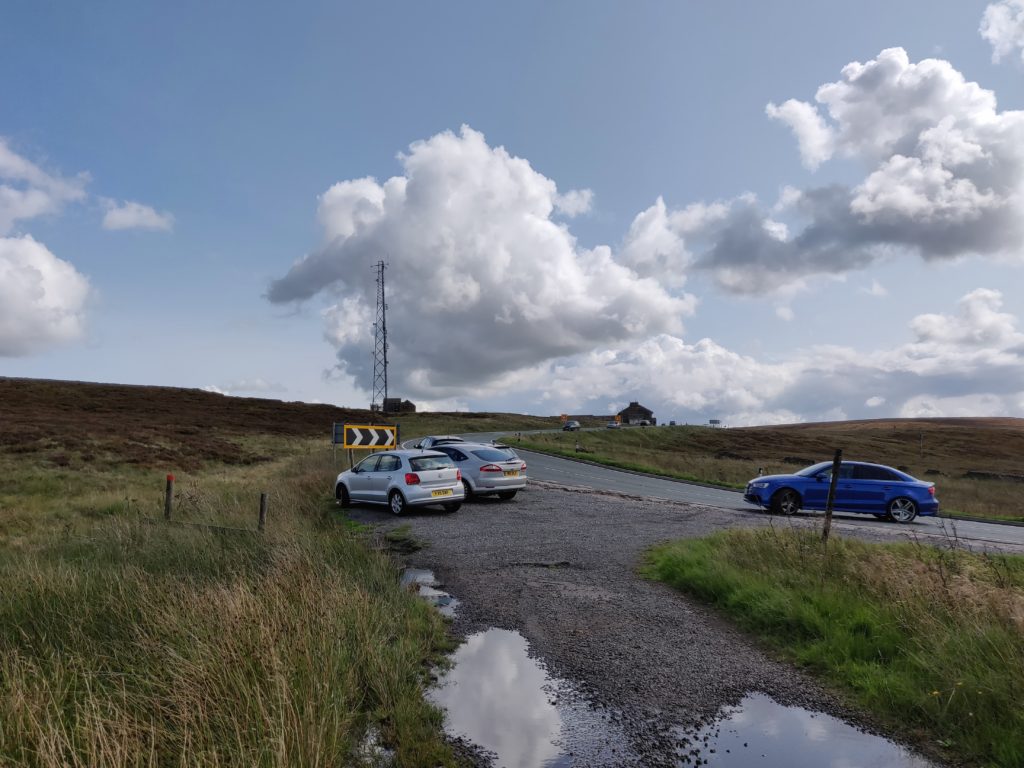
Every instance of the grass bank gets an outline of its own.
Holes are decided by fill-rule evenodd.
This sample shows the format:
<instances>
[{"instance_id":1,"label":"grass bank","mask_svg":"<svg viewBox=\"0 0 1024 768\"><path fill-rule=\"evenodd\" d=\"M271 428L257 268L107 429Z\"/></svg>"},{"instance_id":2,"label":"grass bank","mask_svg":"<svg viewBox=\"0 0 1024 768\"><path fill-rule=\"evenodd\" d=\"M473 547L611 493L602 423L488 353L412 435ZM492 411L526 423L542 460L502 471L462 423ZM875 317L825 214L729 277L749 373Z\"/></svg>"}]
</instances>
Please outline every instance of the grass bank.
<instances>
[{"instance_id":1,"label":"grass bank","mask_svg":"<svg viewBox=\"0 0 1024 768\"><path fill-rule=\"evenodd\" d=\"M948 755L980 765L1024 766L1024 558L943 550L913 544L881 545L834 538L825 549L814 532L765 530L729 531L703 539L674 542L652 549L644 572L719 608L740 626L758 636L784 656L819 675L867 711L918 742L941 745Z\"/></svg>"},{"instance_id":2,"label":"grass bank","mask_svg":"<svg viewBox=\"0 0 1024 768\"><path fill-rule=\"evenodd\" d=\"M72 465L55 473L5 455L7 478L0 509L0 765L81 766L224 766L372 765L375 757L364 749L368 735L394 750L399 766L454 765L455 759L441 737L441 715L421 697L427 670L449 646L448 630L437 612L399 587L396 568L387 554L370 547L366 535L338 518L329 497L330 452L290 446L291 457L270 458L259 466L209 466L179 478L175 517L183 523L211 523L250 530L242 532L146 521L159 515L163 475L132 466L109 467L102 472ZM267 532L254 533L259 489L271 492Z\"/></svg>"}]
</instances>

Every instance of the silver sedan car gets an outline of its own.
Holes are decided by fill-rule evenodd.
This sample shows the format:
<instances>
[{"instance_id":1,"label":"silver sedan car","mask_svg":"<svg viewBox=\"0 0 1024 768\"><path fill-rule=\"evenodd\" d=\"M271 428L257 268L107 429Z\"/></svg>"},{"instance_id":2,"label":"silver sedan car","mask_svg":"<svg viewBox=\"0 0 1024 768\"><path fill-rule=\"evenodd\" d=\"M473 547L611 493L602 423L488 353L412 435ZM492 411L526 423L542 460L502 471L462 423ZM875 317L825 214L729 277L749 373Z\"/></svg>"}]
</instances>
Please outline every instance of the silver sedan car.
<instances>
[{"instance_id":1,"label":"silver sedan car","mask_svg":"<svg viewBox=\"0 0 1024 768\"><path fill-rule=\"evenodd\" d=\"M526 462L519 457L511 447L503 445L462 442L455 444L444 444L436 446L433 450L447 454L460 470L466 498L491 494L496 494L500 499L511 500L527 483Z\"/></svg>"},{"instance_id":2,"label":"silver sedan car","mask_svg":"<svg viewBox=\"0 0 1024 768\"><path fill-rule=\"evenodd\" d=\"M410 450L395 450L372 454L336 477L335 493L336 500L342 507L357 502L387 505L394 514L399 515L408 508L440 504L446 512L458 511L464 498L461 472L447 455L434 451Z\"/></svg>"}]
</instances>

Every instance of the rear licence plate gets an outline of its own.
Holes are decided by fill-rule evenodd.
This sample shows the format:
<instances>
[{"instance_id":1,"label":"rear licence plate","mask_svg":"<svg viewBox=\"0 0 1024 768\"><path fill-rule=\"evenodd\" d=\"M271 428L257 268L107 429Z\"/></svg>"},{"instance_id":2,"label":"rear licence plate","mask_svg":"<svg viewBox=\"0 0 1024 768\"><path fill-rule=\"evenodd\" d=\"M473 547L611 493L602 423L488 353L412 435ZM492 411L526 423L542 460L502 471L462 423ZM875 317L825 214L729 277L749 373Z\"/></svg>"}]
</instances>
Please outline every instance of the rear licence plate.
<instances>
[{"instance_id":1,"label":"rear licence plate","mask_svg":"<svg viewBox=\"0 0 1024 768\"><path fill-rule=\"evenodd\" d=\"M435 490L431 492L432 497L452 496L452 489L446 489L444 490Z\"/></svg>"},{"instance_id":2,"label":"rear licence plate","mask_svg":"<svg viewBox=\"0 0 1024 768\"><path fill-rule=\"evenodd\" d=\"M503 473L505 477L518 477L519 475L519 471L517 470L511 470L509 471L504 471L504 473Z\"/></svg>"}]
</instances>

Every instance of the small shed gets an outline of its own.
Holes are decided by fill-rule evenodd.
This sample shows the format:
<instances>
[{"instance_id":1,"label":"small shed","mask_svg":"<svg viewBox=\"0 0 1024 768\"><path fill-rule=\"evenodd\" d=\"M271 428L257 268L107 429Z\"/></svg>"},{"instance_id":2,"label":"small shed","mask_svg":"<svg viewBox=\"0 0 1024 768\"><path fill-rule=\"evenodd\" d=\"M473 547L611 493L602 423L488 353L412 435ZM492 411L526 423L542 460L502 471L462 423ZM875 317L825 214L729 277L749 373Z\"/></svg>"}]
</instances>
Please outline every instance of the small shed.
<instances>
[{"instance_id":1,"label":"small shed","mask_svg":"<svg viewBox=\"0 0 1024 768\"><path fill-rule=\"evenodd\" d=\"M652 426L656 425L656 420L651 410L641 405L636 401L631 401L629 405L618 414L623 424L627 424L638 425L642 422L646 422Z\"/></svg>"}]
</instances>

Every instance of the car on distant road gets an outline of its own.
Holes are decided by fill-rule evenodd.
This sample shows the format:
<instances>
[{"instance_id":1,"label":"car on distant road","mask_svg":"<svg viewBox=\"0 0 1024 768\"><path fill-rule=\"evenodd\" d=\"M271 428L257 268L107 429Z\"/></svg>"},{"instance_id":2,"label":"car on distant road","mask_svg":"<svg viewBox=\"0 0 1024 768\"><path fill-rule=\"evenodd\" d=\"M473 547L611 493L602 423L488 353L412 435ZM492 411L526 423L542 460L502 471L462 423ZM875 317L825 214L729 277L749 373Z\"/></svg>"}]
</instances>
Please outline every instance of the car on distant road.
<instances>
[{"instance_id":1,"label":"car on distant road","mask_svg":"<svg viewBox=\"0 0 1024 768\"><path fill-rule=\"evenodd\" d=\"M880 464L843 461L840 466L833 508L838 511L870 514L902 523L909 523L917 517L937 515L939 506L934 483L921 481L902 471ZM761 476L752 479L747 485L744 496L745 501L779 514L792 514L800 510L825 510L829 491L833 462L827 461L807 467L792 474Z\"/></svg>"},{"instance_id":2,"label":"car on distant road","mask_svg":"<svg viewBox=\"0 0 1024 768\"><path fill-rule=\"evenodd\" d=\"M526 464L510 446L499 444L460 443L437 446L436 450L449 456L461 472L461 478L466 498L493 494L504 500L511 500L527 483Z\"/></svg>"},{"instance_id":3,"label":"car on distant road","mask_svg":"<svg viewBox=\"0 0 1024 768\"><path fill-rule=\"evenodd\" d=\"M465 498L461 473L448 455L435 451L413 450L396 450L372 454L336 477L335 497L339 505L344 506L357 502L387 505L394 514L399 515L410 507L441 505L446 512L456 512Z\"/></svg>"},{"instance_id":4,"label":"car on distant road","mask_svg":"<svg viewBox=\"0 0 1024 768\"><path fill-rule=\"evenodd\" d=\"M606 429L617 429L621 428L621 424L616 421L609 421L606 425Z\"/></svg>"},{"instance_id":5,"label":"car on distant road","mask_svg":"<svg viewBox=\"0 0 1024 768\"><path fill-rule=\"evenodd\" d=\"M413 448L430 449L442 444L461 443L466 442L464 438L454 435L435 435L433 436L427 436L422 438L408 447Z\"/></svg>"},{"instance_id":6,"label":"car on distant road","mask_svg":"<svg viewBox=\"0 0 1024 768\"><path fill-rule=\"evenodd\" d=\"M580 422L575 420L569 420L563 425L562 430L565 431L579 431L581 427Z\"/></svg>"}]
</instances>

